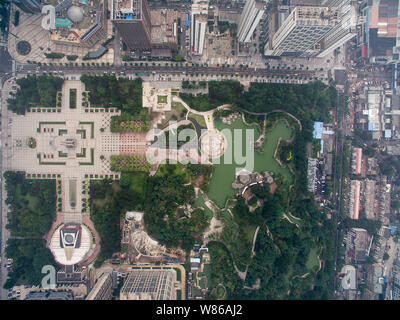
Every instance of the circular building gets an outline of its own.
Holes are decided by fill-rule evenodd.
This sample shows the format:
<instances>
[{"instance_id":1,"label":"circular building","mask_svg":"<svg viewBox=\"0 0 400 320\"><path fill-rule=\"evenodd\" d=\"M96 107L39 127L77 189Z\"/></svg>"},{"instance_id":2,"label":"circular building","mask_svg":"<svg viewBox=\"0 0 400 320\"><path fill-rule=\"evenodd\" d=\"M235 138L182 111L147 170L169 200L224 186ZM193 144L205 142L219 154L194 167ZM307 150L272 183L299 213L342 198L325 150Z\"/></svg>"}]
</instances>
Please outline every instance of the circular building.
<instances>
[{"instance_id":1,"label":"circular building","mask_svg":"<svg viewBox=\"0 0 400 320\"><path fill-rule=\"evenodd\" d=\"M92 239L90 231L85 225L75 224L63 224L55 230L50 242L50 249L56 261L62 265L74 265L83 261L87 258L89 252L92 245Z\"/></svg>"},{"instance_id":2,"label":"circular building","mask_svg":"<svg viewBox=\"0 0 400 320\"><path fill-rule=\"evenodd\" d=\"M70 20L74 23L79 23L83 21L84 17L84 13L82 8L77 6L72 6L68 9L67 13L67 16L69 20Z\"/></svg>"}]
</instances>

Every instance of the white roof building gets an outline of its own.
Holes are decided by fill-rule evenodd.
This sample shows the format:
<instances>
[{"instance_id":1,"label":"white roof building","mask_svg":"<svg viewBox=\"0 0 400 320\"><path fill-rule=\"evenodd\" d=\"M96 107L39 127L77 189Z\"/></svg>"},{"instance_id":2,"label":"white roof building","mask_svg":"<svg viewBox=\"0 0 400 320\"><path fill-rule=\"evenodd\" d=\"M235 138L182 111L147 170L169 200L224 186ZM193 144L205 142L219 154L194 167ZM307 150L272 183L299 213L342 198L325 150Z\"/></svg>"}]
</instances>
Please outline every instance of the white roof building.
<instances>
[{"instance_id":1,"label":"white roof building","mask_svg":"<svg viewBox=\"0 0 400 320\"><path fill-rule=\"evenodd\" d=\"M73 233L68 231L68 225L63 224L55 230L50 242L50 249L54 257L57 262L63 265L74 265L84 260L89 252L92 245L92 238L91 234L89 230L86 226L82 224L77 232Z\"/></svg>"},{"instance_id":2,"label":"white roof building","mask_svg":"<svg viewBox=\"0 0 400 320\"><path fill-rule=\"evenodd\" d=\"M342 276L344 273L344 275L341 282L342 288L345 290L356 290L356 270L354 266L350 265L344 265L341 271Z\"/></svg>"},{"instance_id":3,"label":"white roof building","mask_svg":"<svg viewBox=\"0 0 400 320\"><path fill-rule=\"evenodd\" d=\"M172 101L172 89L171 85L167 83L155 82L143 82L142 86L143 90L143 107L147 108L151 108L153 112L162 112L171 111Z\"/></svg>"}]
</instances>

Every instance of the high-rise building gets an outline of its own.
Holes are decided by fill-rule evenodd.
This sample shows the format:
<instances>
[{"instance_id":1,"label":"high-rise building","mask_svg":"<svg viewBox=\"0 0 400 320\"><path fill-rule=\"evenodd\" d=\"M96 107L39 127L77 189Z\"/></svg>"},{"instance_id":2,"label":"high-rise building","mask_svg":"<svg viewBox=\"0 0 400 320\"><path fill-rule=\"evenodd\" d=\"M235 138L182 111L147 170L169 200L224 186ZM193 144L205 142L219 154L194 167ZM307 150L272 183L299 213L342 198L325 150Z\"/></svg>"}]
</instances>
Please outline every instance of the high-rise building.
<instances>
[{"instance_id":1,"label":"high-rise building","mask_svg":"<svg viewBox=\"0 0 400 320\"><path fill-rule=\"evenodd\" d=\"M113 0L112 5L112 21L119 32L124 42L131 51L147 51L151 50L151 23L150 12L148 7L147 0Z\"/></svg>"},{"instance_id":2,"label":"high-rise building","mask_svg":"<svg viewBox=\"0 0 400 320\"><path fill-rule=\"evenodd\" d=\"M191 47L192 53L201 55L204 49L205 35L207 26L208 10L208 0L193 0L191 11Z\"/></svg>"},{"instance_id":3,"label":"high-rise building","mask_svg":"<svg viewBox=\"0 0 400 320\"><path fill-rule=\"evenodd\" d=\"M175 300L177 299L175 287L174 289L176 279L176 272L174 269L152 270L145 269L147 270L134 270L129 273L120 292L120 300Z\"/></svg>"},{"instance_id":4,"label":"high-rise building","mask_svg":"<svg viewBox=\"0 0 400 320\"><path fill-rule=\"evenodd\" d=\"M238 28L238 40L241 42L249 42L249 41L262 17L265 9L264 5L265 4L258 0L247 0L242 13L240 17Z\"/></svg>"},{"instance_id":5,"label":"high-rise building","mask_svg":"<svg viewBox=\"0 0 400 320\"><path fill-rule=\"evenodd\" d=\"M113 274L112 272L109 272L102 274L100 278L97 281L95 285L86 298L86 300L111 300L113 291Z\"/></svg>"},{"instance_id":6,"label":"high-rise building","mask_svg":"<svg viewBox=\"0 0 400 320\"><path fill-rule=\"evenodd\" d=\"M400 40L399 27L399 16L400 8L398 0L381 0L379 1L371 1L371 2L366 10L366 20L368 21L367 25L365 41L366 48L365 52L365 56L369 58L371 63L388 63L391 59L394 52L396 61L398 59L399 49L396 47Z\"/></svg>"},{"instance_id":7,"label":"high-rise building","mask_svg":"<svg viewBox=\"0 0 400 320\"><path fill-rule=\"evenodd\" d=\"M350 2L350 0L323 0L322 3L323 6L332 7L340 7L346 4L349 4Z\"/></svg>"},{"instance_id":8,"label":"high-rise building","mask_svg":"<svg viewBox=\"0 0 400 320\"><path fill-rule=\"evenodd\" d=\"M11 2L13 2L22 10L27 13L31 13L32 14L41 12L41 6L42 8L41 1L39 0L14 0Z\"/></svg>"},{"instance_id":9,"label":"high-rise building","mask_svg":"<svg viewBox=\"0 0 400 320\"><path fill-rule=\"evenodd\" d=\"M333 27L339 23L341 17L338 9L336 8L305 6L295 7L274 35L272 40L271 47L265 50L266 55L298 54L319 51L321 49L316 47L322 39Z\"/></svg>"},{"instance_id":10,"label":"high-rise building","mask_svg":"<svg viewBox=\"0 0 400 320\"><path fill-rule=\"evenodd\" d=\"M337 6L340 11L342 18L340 22L328 32L321 42L321 46L322 50L317 57L324 57L332 52L337 48L341 46L348 41L357 35L357 15L354 7L350 5L350 1L348 0L333 1L331 0L329 5L333 4L338 5Z\"/></svg>"}]
</instances>

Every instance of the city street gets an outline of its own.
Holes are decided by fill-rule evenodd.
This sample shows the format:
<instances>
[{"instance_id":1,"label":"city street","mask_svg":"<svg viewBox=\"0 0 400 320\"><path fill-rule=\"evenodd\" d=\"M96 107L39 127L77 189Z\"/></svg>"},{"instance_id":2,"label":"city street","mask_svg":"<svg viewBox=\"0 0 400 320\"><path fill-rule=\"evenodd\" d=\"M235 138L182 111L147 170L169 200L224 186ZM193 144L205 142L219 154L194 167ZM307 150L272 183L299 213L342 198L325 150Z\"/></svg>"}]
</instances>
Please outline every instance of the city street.
<instances>
[{"instance_id":1,"label":"city street","mask_svg":"<svg viewBox=\"0 0 400 320\"><path fill-rule=\"evenodd\" d=\"M147 63L136 63L131 65L119 66L37 66L33 69L31 65L24 65L19 72L22 74L58 73L62 73L70 75L79 75L83 73L100 74L119 74L119 76L139 76L146 80L164 80L171 81L172 76L175 81L190 80L214 80L231 79L240 81L246 84L253 82L302 83L306 83L318 79L328 84L327 72L323 70L290 69L286 68L275 69L238 67L226 66L203 66L167 65L157 65L149 62Z\"/></svg>"},{"instance_id":2,"label":"city street","mask_svg":"<svg viewBox=\"0 0 400 320\"><path fill-rule=\"evenodd\" d=\"M12 84L7 80L4 85L1 91L1 151L2 155L1 160L1 171L2 175L1 180L1 193L0 191L1 199L1 241L2 245L1 250L1 280L0 282L1 286L0 291L1 299L7 299L7 290L3 290L3 285L7 279L8 273L7 269L5 266L6 259L5 254L5 245L8 239L8 232L5 228L7 221L7 207L5 203L5 194L3 174L6 169L7 165L7 149L9 145L10 141L7 133L8 123L8 118L7 114L8 112L5 101L8 97L8 94L11 88Z\"/></svg>"}]
</instances>

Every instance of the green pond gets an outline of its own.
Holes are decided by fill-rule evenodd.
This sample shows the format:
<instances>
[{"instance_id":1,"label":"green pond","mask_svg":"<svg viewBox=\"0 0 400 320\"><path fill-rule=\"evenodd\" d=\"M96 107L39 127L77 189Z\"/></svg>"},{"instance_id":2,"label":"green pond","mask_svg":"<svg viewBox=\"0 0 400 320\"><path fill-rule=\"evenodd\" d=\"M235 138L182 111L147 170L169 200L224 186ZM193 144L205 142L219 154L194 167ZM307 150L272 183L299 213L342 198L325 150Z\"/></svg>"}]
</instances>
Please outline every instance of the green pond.
<instances>
[{"instance_id":1,"label":"green pond","mask_svg":"<svg viewBox=\"0 0 400 320\"><path fill-rule=\"evenodd\" d=\"M245 167L245 164L236 164L234 155L235 148L239 148L241 154L245 154L245 146L250 144L251 137L246 134L246 129L254 130L254 142L260 136L260 129L256 126L248 126L241 120L236 120L230 125L223 124L220 119L215 119L215 126L217 130L231 130L233 143L229 144L225 153L220 159L220 164L215 164L215 169L210 184L210 188L208 194L209 199L213 200L220 208L224 207L227 199L235 196L236 190L232 188L232 183L235 178L236 169ZM269 170L275 174L280 174L291 183L293 179L290 170L286 167L281 167L278 162L274 159L274 154L279 138L289 141L292 137L293 131L284 120L277 122L271 130L266 133L265 139L263 145L264 153L254 151L254 159L253 172L258 172L262 173ZM242 129L242 140L239 139L240 133L235 140L234 129ZM226 164L225 157L230 158L229 154L233 160Z\"/></svg>"}]
</instances>

